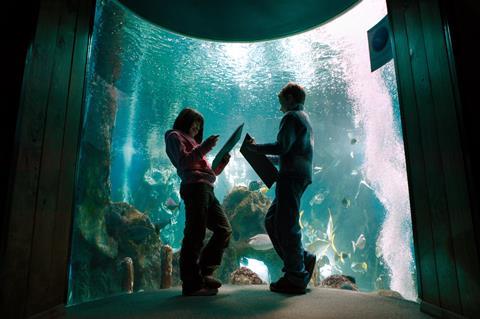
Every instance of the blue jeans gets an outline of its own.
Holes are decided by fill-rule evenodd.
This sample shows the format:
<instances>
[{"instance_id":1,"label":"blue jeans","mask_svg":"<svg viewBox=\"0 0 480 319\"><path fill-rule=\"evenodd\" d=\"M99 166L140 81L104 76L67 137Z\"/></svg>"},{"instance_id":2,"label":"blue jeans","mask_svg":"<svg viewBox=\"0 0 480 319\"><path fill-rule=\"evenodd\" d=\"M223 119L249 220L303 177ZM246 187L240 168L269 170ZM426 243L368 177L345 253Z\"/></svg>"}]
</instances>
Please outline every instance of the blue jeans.
<instances>
[{"instance_id":1,"label":"blue jeans","mask_svg":"<svg viewBox=\"0 0 480 319\"><path fill-rule=\"evenodd\" d=\"M300 200L306 188L310 183L308 180L291 178L281 175L277 181L275 198L268 211L265 220L265 227L275 249L277 253L284 263L283 271L285 272L285 277L293 284L297 286L303 287L307 286L308 273L305 269L304 258L311 254L303 249L301 238L301 229L299 223L299 218Z\"/></svg>"}]
</instances>

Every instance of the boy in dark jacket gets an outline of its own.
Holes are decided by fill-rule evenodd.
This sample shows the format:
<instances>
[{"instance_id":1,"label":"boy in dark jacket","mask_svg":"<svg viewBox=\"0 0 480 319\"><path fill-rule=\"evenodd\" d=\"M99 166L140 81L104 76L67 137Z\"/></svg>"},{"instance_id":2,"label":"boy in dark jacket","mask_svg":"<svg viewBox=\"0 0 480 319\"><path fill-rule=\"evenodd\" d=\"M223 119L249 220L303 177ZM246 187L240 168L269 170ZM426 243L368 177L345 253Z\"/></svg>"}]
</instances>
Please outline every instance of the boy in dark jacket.
<instances>
[{"instance_id":1,"label":"boy in dark jacket","mask_svg":"<svg viewBox=\"0 0 480 319\"><path fill-rule=\"evenodd\" d=\"M285 114L281 121L276 143L256 144L254 139L247 141L250 150L267 155L277 155L273 158L279 161L279 177L276 183L275 198L266 216L265 227L276 251L283 261L285 275L276 282L271 283L270 290L276 292L302 294L306 292L306 287L312 276L316 260L316 256L304 250L301 240L301 229L299 225L299 214L301 197L307 187L312 181L312 160L314 143L311 125L308 116L303 110L306 93L302 87L294 83L288 83L281 91L278 96L281 107L281 111Z\"/></svg>"}]
</instances>

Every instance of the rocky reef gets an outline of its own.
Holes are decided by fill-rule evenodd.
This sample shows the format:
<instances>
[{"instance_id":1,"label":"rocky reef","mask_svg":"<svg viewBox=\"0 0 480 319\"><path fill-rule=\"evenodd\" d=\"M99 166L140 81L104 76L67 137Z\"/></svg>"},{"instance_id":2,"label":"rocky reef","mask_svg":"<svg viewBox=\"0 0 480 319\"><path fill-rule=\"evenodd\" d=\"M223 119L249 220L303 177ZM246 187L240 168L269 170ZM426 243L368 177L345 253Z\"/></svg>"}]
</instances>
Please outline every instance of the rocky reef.
<instances>
[{"instance_id":1,"label":"rocky reef","mask_svg":"<svg viewBox=\"0 0 480 319\"><path fill-rule=\"evenodd\" d=\"M223 206L232 226L233 232L233 239L238 242L245 240L259 233L265 233L264 222L265 216L271 203L269 199L260 191L252 191L244 186L236 186L231 191L224 199Z\"/></svg>"},{"instance_id":2,"label":"rocky reef","mask_svg":"<svg viewBox=\"0 0 480 319\"><path fill-rule=\"evenodd\" d=\"M374 292L373 293L380 296L392 298L403 299L405 298L398 292L393 290L387 290L381 289Z\"/></svg>"},{"instance_id":3,"label":"rocky reef","mask_svg":"<svg viewBox=\"0 0 480 319\"><path fill-rule=\"evenodd\" d=\"M229 283L230 282L231 284L240 285L264 284L264 283L258 275L247 267L240 267L231 274Z\"/></svg>"},{"instance_id":4,"label":"rocky reef","mask_svg":"<svg viewBox=\"0 0 480 319\"><path fill-rule=\"evenodd\" d=\"M71 302L76 303L93 299L101 298L114 293L154 289L161 288L163 274L166 270L162 265L163 261L169 258L162 258L162 244L154 226L147 215L143 214L127 203L111 203L101 210L101 216L93 216L89 219L85 218L78 218L75 224L74 241L71 264L71 275L74 279L71 283ZM90 227L96 221L100 227Z\"/></svg>"},{"instance_id":5,"label":"rocky reef","mask_svg":"<svg viewBox=\"0 0 480 319\"><path fill-rule=\"evenodd\" d=\"M115 293L154 289L161 288L162 271L169 268L162 268L161 242L159 238L158 228L154 226L148 216L128 203L111 201L111 170L112 134L117 110L119 93L114 84L118 79L122 66L116 57L112 57L111 69L105 72L109 77L95 79L92 83L103 80L105 91L102 99L91 100L85 118L81 142L75 206L75 215L72 234L72 246L69 275L70 281L68 303L73 304L105 297Z\"/></svg>"},{"instance_id":6,"label":"rocky reef","mask_svg":"<svg viewBox=\"0 0 480 319\"><path fill-rule=\"evenodd\" d=\"M268 197L260 190L251 190L244 186L236 186L224 197L223 206L232 226L233 233L231 241L228 248L226 249L222 264L215 274L224 282L229 282L231 274L239 267L242 258L249 258L258 260L264 263L268 267L271 278L275 278L281 275L282 261L275 252L273 248L268 250L257 250L249 244L249 239L256 235L266 233L264 224L265 216L271 203Z\"/></svg>"},{"instance_id":7,"label":"rocky reef","mask_svg":"<svg viewBox=\"0 0 480 319\"><path fill-rule=\"evenodd\" d=\"M322 280L319 286L325 288L333 288L349 290L357 291L359 290L357 286L353 277L341 275L332 275Z\"/></svg>"}]
</instances>

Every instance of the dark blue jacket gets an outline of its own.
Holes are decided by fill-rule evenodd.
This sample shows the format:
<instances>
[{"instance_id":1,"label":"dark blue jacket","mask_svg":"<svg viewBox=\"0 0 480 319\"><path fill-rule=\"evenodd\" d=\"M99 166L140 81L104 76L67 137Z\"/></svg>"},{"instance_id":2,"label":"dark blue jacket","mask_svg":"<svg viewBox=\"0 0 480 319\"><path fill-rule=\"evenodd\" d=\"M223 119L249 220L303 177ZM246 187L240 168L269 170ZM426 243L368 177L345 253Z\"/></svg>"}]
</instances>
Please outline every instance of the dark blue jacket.
<instances>
[{"instance_id":1,"label":"dark blue jacket","mask_svg":"<svg viewBox=\"0 0 480 319\"><path fill-rule=\"evenodd\" d=\"M313 155L314 139L310 122L309 117L303 110L303 106L299 104L296 108L286 112L281 121L276 143L260 144L256 144L250 145L250 149L256 152L264 154L278 155L279 174L283 176L305 179L312 182L312 159Z\"/></svg>"}]
</instances>

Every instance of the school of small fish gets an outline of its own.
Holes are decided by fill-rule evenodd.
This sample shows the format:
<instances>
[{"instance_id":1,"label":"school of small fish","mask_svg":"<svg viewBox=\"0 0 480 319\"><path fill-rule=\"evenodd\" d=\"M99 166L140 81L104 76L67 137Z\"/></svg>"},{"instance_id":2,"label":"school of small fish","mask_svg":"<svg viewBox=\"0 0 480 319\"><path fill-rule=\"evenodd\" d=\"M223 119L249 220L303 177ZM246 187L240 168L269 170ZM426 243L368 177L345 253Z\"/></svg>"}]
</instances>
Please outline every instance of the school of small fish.
<instances>
[{"instance_id":1,"label":"school of small fish","mask_svg":"<svg viewBox=\"0 0 480 319\"><path fill-rule=\"evenodd\" d=\"M180 208L180 203L178 203L173 199L170 196L165 203L165 207L170 211L173 212Z\"/></svg>"}]
</instances>

